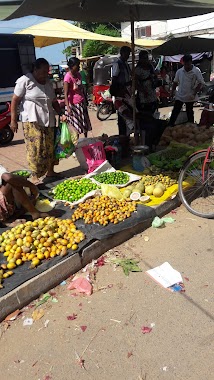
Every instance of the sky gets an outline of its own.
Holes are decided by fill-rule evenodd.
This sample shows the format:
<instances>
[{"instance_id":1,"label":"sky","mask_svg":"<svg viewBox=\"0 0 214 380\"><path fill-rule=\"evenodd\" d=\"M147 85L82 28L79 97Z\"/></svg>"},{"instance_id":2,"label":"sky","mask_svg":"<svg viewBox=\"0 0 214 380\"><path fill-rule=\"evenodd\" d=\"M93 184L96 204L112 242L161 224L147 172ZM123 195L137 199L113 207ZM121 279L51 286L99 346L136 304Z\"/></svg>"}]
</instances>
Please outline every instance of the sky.
<instances>
[{"instance_id":1,"label":"sky","mask_svg":"<svg viewBox=\"0 0 214 380\"><path fill-rule=\"evenodd\" d=\"M13 33L17 31L31 26L49 20L49 18L42 17L38 16L26 16L28 17L24 17L7 21L0 21L0 33ZM52 45L48 47L40 48L36 48L36 57L38 58L43 57L48 60L49 64L59 64L63 62L61 61L66 59L65 55L62 54L62 50L70 44L68 40L67 42L58 44Z\"/></svg>"}]
</instances>

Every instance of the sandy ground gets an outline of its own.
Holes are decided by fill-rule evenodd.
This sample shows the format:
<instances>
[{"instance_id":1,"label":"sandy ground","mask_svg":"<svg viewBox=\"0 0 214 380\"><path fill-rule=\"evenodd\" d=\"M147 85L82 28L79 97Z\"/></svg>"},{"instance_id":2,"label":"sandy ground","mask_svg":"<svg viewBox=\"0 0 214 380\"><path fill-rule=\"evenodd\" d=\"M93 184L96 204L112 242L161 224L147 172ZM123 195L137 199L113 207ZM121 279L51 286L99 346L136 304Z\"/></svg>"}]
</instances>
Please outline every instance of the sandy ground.
<instances>
[{"instance_id":1,"label":"sandy ground","mask_svg":"<svg viewBox=\"0 0 214 380\"><path fill-rule=\"evenodd\" d=\"M91 296L71 296L74 291L67 290L67 284L53 289L53 294L59 303L54 303L50 300L38 308L44 310L44 316L30 326L23 326L24 319L31 317L34 307L25 309L17 320L10 323L10 327L5 331L7 324L1 323L1 361L0 366L1 380L72 380L76 379L111 380L192 380L213 380L214 366L213 358L214 338L213 316L214 309L213 258L214 228L212 220L203 220L192 216L181 206L173 216L176 221L161 229L150 228L143 233L110 251L106 255L106 264L99 268L93 284L94 292ZM158 285L146 275L145 271L161 264L167 261L182 274L185 286L185 293L172 293ZM131 273L127 278L120 267L115 268L110 260L118 256L138 259L141 273ZM142 334L142 326L152 326L152 331L146 334ZM75 320L66 319L73 313L77 315ZM78 356L84 361L84 368L81 368ZM80 326L87 326L86 331L82 331ZM49 320L48 326L44 328L46 320Z\"/></svg>"},{"instance_id":2,"label":"sandy ground","mask_svg":"<svg viewBox=\"0 0 214 380\"><path fill-rule=\"evenodd\" d=\"M201 219L189 214L182 205L171 217L175 217L175 222L161 229L149 229L110 251L106 255L106 264L99 268L93 282L94 293L90 296L70 296L74 292L67 289L68 279L66 285L56 287L51 293L59 302L53 303L51 299L36 309L44 312L44 316L30 326L23 326L23 321L32 316L35 306L29 305L14 322L7 323L3 322L0 326L1 359L0 366L1 380L82 380L201 380L212 380L214 371L213 351L214 345L214 298L213 269L214 221ZM162 288L146 275L145 271L161 264L167 261L182 274L185 286L185 293L172 293ZM0 158L15 168L19 168L22 159L22 166L25 159L24 143L1 149ZM143 272L131 273L127 278L120 267L115 268L111 260L117 257L135 258ZM102 132L109 130L116 134L116 120L102 123ZM72 157L68 165L68 160L61 163L63 171L70 168L71 161L74 168L78 165ZM146 334L142 333L141 326L152 327L152 331ZM76 314L76 319L68 321L67 317ZM16 167L10 153L16 154ZM87 327L83 333L81 326ZM20 132L17 141L22 137ZM84 360L84 368L80 365ZM97 128L97 134L101 131Z\"/></svg>"}]
</instances>

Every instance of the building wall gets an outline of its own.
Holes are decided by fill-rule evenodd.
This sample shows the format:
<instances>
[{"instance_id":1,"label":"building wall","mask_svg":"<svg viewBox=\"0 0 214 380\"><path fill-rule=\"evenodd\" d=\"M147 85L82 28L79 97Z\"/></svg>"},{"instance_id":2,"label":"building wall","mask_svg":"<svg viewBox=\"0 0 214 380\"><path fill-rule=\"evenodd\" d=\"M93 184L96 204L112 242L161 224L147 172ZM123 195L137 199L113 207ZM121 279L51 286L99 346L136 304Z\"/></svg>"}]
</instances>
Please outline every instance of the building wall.
<instances>
[{"instance_id":1,"label":"building wall","mask_svg":"<svg viewBox=\"0 0 214 380\"><path fill-rule=\"evenodd\" d=\"M135 29L139 27L145 27L151 26L151 36L147 36L149 37L159 39L163 38L170 34L177 34L185 32L205 29L214 28L214 12L207 14L193 17L178 19L163 21L141 21L135 23ZM121 23L121 31L122 37L130 37L131 33L131 27L129 22Z\"/></svg>"},{"instance_id":2,"label":"building wall","mask_svg":"<svg viewBox=\"0 0 214 380\"><path fill-rule=\"evenodd\" d=\"M168 20L167 23L167 34L177 34L190 31L196 31L204 29L210 29L214 27L214 12L208 14L197 16L175 20Z\"/></svg>"},{"instance_id":3,"label":"building wall","mask_svg":"<svg viewBox=\"0 0 214 380\"><path fill-rule=\"evenodd\" d=\"M151 37L155 36L157 37L160 33L165 35L167 31L167 21L150 21L148 22L142 21L138 22L135 22L135 30L138 28L145 28L151 26L151 36L142 36L142 38L148 37L149 38L153 38ZM129 22L124 22L122 23L121 24L121 33L122 37L126 38L130 38L131 34L131 26Z\"/></svg>"}]
</instances>

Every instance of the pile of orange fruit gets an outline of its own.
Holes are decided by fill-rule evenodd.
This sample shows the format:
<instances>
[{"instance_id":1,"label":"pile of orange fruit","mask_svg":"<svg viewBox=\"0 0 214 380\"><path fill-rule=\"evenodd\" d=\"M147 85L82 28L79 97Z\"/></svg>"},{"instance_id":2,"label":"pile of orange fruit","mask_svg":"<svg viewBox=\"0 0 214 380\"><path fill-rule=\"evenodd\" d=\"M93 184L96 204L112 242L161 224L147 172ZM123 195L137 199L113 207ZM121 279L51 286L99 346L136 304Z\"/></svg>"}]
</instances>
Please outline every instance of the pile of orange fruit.
<instances>
[{"instance_id":1,"label":"pile of orange fruit","mask_svg":"<svg viewBox=\"0 0 214 380\"><path fill-rule=\"evenodd\" d=\"M24 263L25 262L31 262L31 268L34 268L40 264L42 260L52 258L56 256L65 256L68 252L69 249L74 251L78 249L78 244L85 239L84 233L77 229L74 223L69 219L63 220L52 217L47 217L44 219L41 218L34 221L29 221L4 232L0 236L0 259L2 254L6 258L6 263L1 264L1 268L4 270L8 269L10 271L8 275L11 275L11 270ZM6 273L4 271L4 278L8 277Z\"/></svg>"},{"instance_id":2,"label":"pile of orange fruit","mask_svg":"<svg viewBox=\"0 0 214 380\"><path fill-rule=\"evenodd\" d=\"M80 203L73 213L72 218L74 222L82 218L86 224L98 223L104 226L108 225L109 222L116 224L123 221L131 216L132 213L136 211L136 202L130 200L130 201L124 199L120 200L106 196L97 196L97 197L89 199L82 203Z\"/></svg>"}]
</instances>

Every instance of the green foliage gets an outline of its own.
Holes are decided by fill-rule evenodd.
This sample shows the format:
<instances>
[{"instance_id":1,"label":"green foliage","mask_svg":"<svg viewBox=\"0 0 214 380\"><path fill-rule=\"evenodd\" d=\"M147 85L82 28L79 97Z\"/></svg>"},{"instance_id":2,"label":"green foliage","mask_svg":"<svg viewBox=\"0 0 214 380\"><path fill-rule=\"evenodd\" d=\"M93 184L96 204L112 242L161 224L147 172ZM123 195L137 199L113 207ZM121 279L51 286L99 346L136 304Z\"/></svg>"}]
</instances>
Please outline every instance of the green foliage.
<instances>
[{"instance_id":1,"label":"green foliage","mask_svg":"<svg viewBox=\"0 0 214 380\"><path fill-rule=\"evenodd\" d=\"M121 266L125 275L128 276L130 272L140 272L142 271L140 267L138 265L138 261L137 261L133 259L115 259L111 261L118 266Z\"/></svg>"},{"instance_id":2,"label":"green foliage","mask_svg":"<svg viewBox=\"0 0 214 380\"><path fill-rule=\"evenodd\" d=\"M72 50L72 46L69 46L65 48L62 52L64 55L65 53L66 59L70 57L72 55L71 48Z\"/></svg>"},{"instance_id":3,"label":"green foliage","mask_svg":"<svg viewBox=\"0 0 214 380\"><path fill-rule=\"evenodd\" d=\"M88 57L97 55L112 54L117 54L118 50L118 47L99 41L95 41L87 40L84 45L83 50L83 57ZM99 24L101 25L98 25L94 31L94 32L99 34L106 35L114 37L120 37L120 33L115 29L112 29L108 27L108 26L104 24Z\"/></svg>"},{"instance_id":4,"label":"green foliage","mask_svg":"<svg viewBox=\"0 0 214 380\"><path fill-rule=\"evenodd\" d=\"M83 57L88 57L97 55L112 54L118 54L118 47L116 46L110 45L100 41L94 41L88 40L84 42L83 53ZM82 23L75 22L74 25L75 25L89 31L100 34L115 37L120 37L120 32L116 29L120 29L120 24L118 23L110 25L109 23L105 23L101 24L92 22L80 22ZM72 55L72 48L79 45L79 41L77 39L76 41L72 41L70 46L69 46L61 52L65 54L67 59Z\"/></svg>"},{"instance_id":5,"label":"green foliage","mask_svg":"<svg viewBox=\"0 0 214 380\"><path fill-rule=\"evenodd\" d=\"M96 30L100 25L100 23L92 22L75 22L74 25L82 28L89 31L93 32L97 31ZM114 24L105 23L101 24L105 26L109 29L117 30L116 29L120 30L121 26L121 24L119 23L112 23Z\"/></svg>"},{"instance_id":6,"label":"green foliage","mask_svg":"<svg viewBox=\"0 0 214 380\"><path fill-rule=\"evenodd\" d=\"M67 59L72 56L72 48L76 46L79 46L79 42L78 40L74 40L70 42L72 43L71 44L65 48L62 52L62 53L66 55L66 59Z\"/></svg>"}]
</instances>

